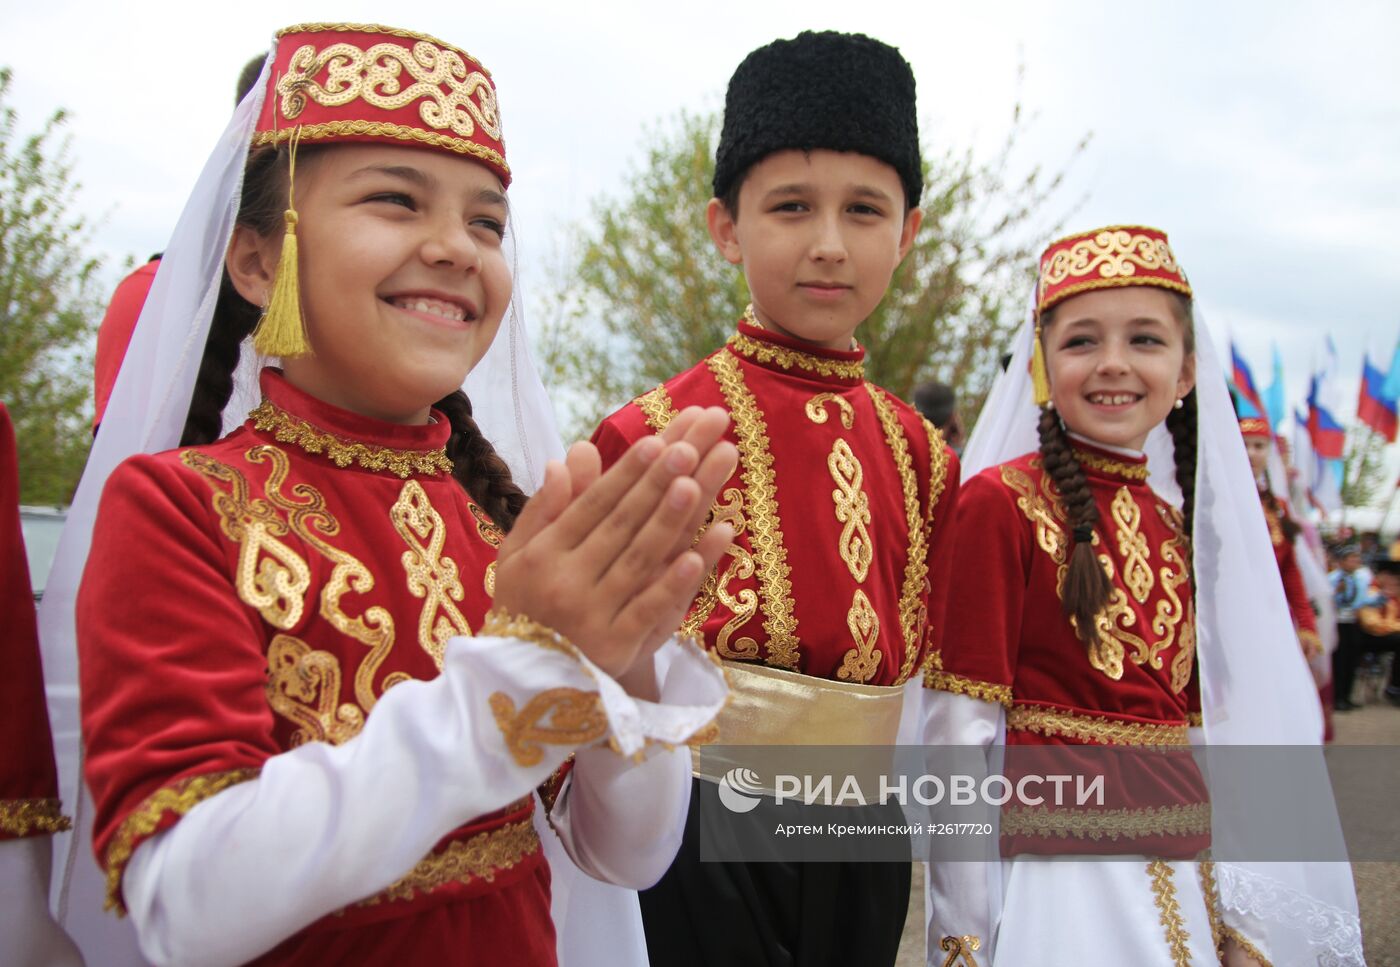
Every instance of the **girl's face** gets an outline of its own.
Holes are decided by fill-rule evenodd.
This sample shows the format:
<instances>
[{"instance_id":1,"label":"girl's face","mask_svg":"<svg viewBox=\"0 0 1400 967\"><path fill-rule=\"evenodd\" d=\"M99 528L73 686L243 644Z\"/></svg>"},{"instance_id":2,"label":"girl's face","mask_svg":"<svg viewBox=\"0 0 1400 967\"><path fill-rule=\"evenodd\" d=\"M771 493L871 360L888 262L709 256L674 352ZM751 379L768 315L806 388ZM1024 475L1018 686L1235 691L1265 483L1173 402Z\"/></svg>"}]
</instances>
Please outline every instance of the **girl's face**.
<instances>
[{"instance_id":1,"label":"girl's face","mask_svg":"<svg viewBox=\"0 0 1400 967\"><path fill-rule=\"evenodd\" d=\"M405 147L350 144L327 148L297 167L295 191L302 305L313 352L284 362L286 377L296 386L329 403L371 417L401 423L426 423L431 404L456 390L490 346L510 301L512 282L502 243L509 209L499 179L483 165L441 152ZM240 225L229 253L229 271L244 298L266 302L282 242L281 232L264 239Z\"/></svg>"},{"instance_id":2,"label":"girl's face","mask_svg":"<svg viewBox=\"0 0 1400 967\"><path fill-rule=\"evenodd\" d=\"M1105 445L1141 450L1151 429L1163 422L1177 400L1194 386L1194 354L1187 352L1184 327L1174 311L1175 298L1164 290L1141 285L1081 293L1059 304L1043 337L1053 403L1069 430Z\"/></svg>"},{"instance_id":3,"label":"girl's face","mask_svg":"<svg viewBox=\"0 0 1400 967\"><path fill-rule=\"evenodd\" d=\"M1267 472L1270 447L1268 439L1256 436L1245 437L1245 448L1247 452L1252 470L1256 477L1261 477Z\"/></svg>"}]
</instances>

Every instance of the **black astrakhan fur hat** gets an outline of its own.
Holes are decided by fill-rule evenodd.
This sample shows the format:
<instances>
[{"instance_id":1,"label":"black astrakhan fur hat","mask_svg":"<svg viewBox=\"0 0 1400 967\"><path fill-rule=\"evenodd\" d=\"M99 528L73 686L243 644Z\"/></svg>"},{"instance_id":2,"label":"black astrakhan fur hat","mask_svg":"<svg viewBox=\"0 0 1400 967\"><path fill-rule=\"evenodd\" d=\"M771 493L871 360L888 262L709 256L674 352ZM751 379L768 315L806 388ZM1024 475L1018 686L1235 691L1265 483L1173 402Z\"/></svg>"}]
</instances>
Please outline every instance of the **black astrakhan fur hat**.
<instances>
[{"instance_id":1,"label":"black astrakhan fur hat","mask_svg":"<svg viewBox=\"0 0 1400 967\"><path fill-rule=\"evenodd\" d=\"M908 207L918 205L923 187L915 99L915 81L911 68L896 48L861 34L808 31L790 40L779 40L749 53L730 79L713 183L714 196L723 198L751 166L775 151L825 149L862 153L892 165L903 183Z\"/></svg>"}]
</instances>

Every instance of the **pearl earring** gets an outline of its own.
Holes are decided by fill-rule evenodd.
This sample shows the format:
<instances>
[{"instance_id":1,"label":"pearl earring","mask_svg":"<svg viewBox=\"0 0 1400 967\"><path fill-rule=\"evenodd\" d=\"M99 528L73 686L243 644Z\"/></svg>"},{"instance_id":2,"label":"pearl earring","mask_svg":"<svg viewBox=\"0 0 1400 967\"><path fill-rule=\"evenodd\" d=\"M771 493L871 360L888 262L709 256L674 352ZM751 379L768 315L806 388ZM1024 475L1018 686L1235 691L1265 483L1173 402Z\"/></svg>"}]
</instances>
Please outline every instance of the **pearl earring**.
<instances>
[{"instance_id":1,"label":"pearl earring","mask_svg":"<svg viewBox=\"0 0 1400 967\"><path fill-rule=\"evenodd\" d=\"M1177 410L1183 409L1184 403L1182 398L1178 398L1175 402L1173 408Z\"/></svg>"}]
</instances>

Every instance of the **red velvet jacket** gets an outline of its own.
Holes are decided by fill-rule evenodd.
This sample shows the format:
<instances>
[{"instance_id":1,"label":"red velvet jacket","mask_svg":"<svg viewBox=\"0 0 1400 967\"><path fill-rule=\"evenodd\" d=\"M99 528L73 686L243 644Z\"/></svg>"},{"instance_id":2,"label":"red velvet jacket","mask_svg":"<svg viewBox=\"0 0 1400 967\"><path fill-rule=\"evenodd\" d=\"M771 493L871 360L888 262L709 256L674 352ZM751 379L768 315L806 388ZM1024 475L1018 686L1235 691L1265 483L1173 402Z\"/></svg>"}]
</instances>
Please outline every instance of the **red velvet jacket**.
<instances>
[{"instance_id":1,"label":"red velvet jacket","mask_svg":"<svg viewBox=\"0 0 1400 967\"><path fill-rule=\"evenodd\" d=\"M714 508L712 518L732 522L738 534L732 548L698 594L685 624L723 659L763 663L826 679L880 685L900 684L915 673L942 633L959 468L937 431L905 403L863 379L863 351L818 350L742 322L725 347L607 418L593 435L606 467L643 435L661 431L679 409L691 405L724 407L732 415L728 436L740 449L740 464Z\"/></svg>"},{"instance_id":2,"label":"red velvet jacket","mask_svg":"<svg viewBox=\"0 0 1400 967\"><path fill-rule=\"evenodd\" d=\"M35 606L19 516L19 477L15 436L7 408L0 402L0 608L5 616L0 625L0 659L5 670L0 677L0 727L7 738L3 763L0 767L0 840L50 834L69 828L69 821L60 814L56 768L41 665Z\"/></svg>"},{"instance_id":3,"label":"red velvet jacket","mask_svg":"<svg viewBox=\"0 0 1400 967\"><path fill-rule=\"evenodd\" d=\"M386 424L340 410L305 395L271 369L262 375L264 402L241 428L213 444L130 458L114 472L105 489L77 608L87 778L96 804L95 847L118 905L122 870L138 844L175 823L199 802L257 774L268 758L306 742L343 742L357 734L379 697L399 681L436 677L447 638L478 628L490 603L499 530L456 482L443 449L451 429L445 417L423 427ZM257 960L259 964L442 963L469 950L478 962L554 962L548 873L532 823L532 797L448 834L415 868L386 890L314 924Z\"/></svg>"},{"instance_id":4,"label":"red velvet jacket","mask_svg":"<svg viewBox=\"0 0 1400 967\"><path fill-rule=\"evenodd\" d=\"M925 672L926 686L1005 705L1009 773L1017 760L1027 769L1042 770L1046 763L1106 764L1110 771L1105 814L1049 817L1049 810L1003 809L1004 852L1095 852L1193 856L1208 843L1209 817L1202 780L1188 754L1187 724L1200 709L1194 664L1195 638L1189 559L1179 513L1155 495L1148 484L1145 458L1129 458L1078 442L1074 444L1099 512L1093 543L1114 587L1111 603L1100 615L1100 644L1088 650L1063 612L1060 594L1071 546L1070 527L1056 489L1036 452L983 471L967 482L962 495L955 559L967 591L951 601L943 651ZM1075 756L1076 746L1147 746L1121 758ZM1064 749L1054 757L1014 756L1017 746Z\"/></svg>"},{"instance_id":5,"label":"red velvet jacket","mask_svg":"<svg viewBox=\"0 0 1400 967\"><path fill-rule=\"evenodd\" d=\"M1276 508L1267 500L1263 500L1264 512L1294 626L1300 639L1309 639L1320 648L1316 620L1296 558L1296 550L1293 542L1285 539L1284 522L1289 520L1289 508L1285 502L1277 500Z\"/></svg>"}]
</instances>

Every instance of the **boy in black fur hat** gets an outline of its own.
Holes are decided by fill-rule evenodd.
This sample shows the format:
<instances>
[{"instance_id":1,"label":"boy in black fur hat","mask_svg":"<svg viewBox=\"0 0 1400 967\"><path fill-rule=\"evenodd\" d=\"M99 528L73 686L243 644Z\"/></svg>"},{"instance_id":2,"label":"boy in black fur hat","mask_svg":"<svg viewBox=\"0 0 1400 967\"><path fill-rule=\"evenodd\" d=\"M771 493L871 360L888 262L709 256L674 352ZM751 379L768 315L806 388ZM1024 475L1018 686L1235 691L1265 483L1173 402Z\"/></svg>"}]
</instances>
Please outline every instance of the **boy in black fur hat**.
<instances>
[{"instance_id":1,"label":"boy in black fur hat","mask_svg":"<svg viewBox=\"0 0 1400 967\"><path fill-rule=\"evenodd\" d=\"M734 524L735 541L694 602L685 625L724 661L735 699L720 719L720 743L893 746L899 726L903 683L937 660L958 469L939 432L902 401L864 380L864 354L853 333L879 303L920 227L922 178L912 71L897 50L866 36L803 32L750 53L731 78L707 221L719 253L744 270L753 300L726 346L606 419L593 437L608 464L640 436L661 431L679 408L693 404L725 406L742 460L711 517ZM909 899L909 863L699 863L700 800L713 816L717 774L697 779L680 855L660 884L641 896L649 949L654 964L879 965L895 960Z\"/></svg>"}]
</instances>

